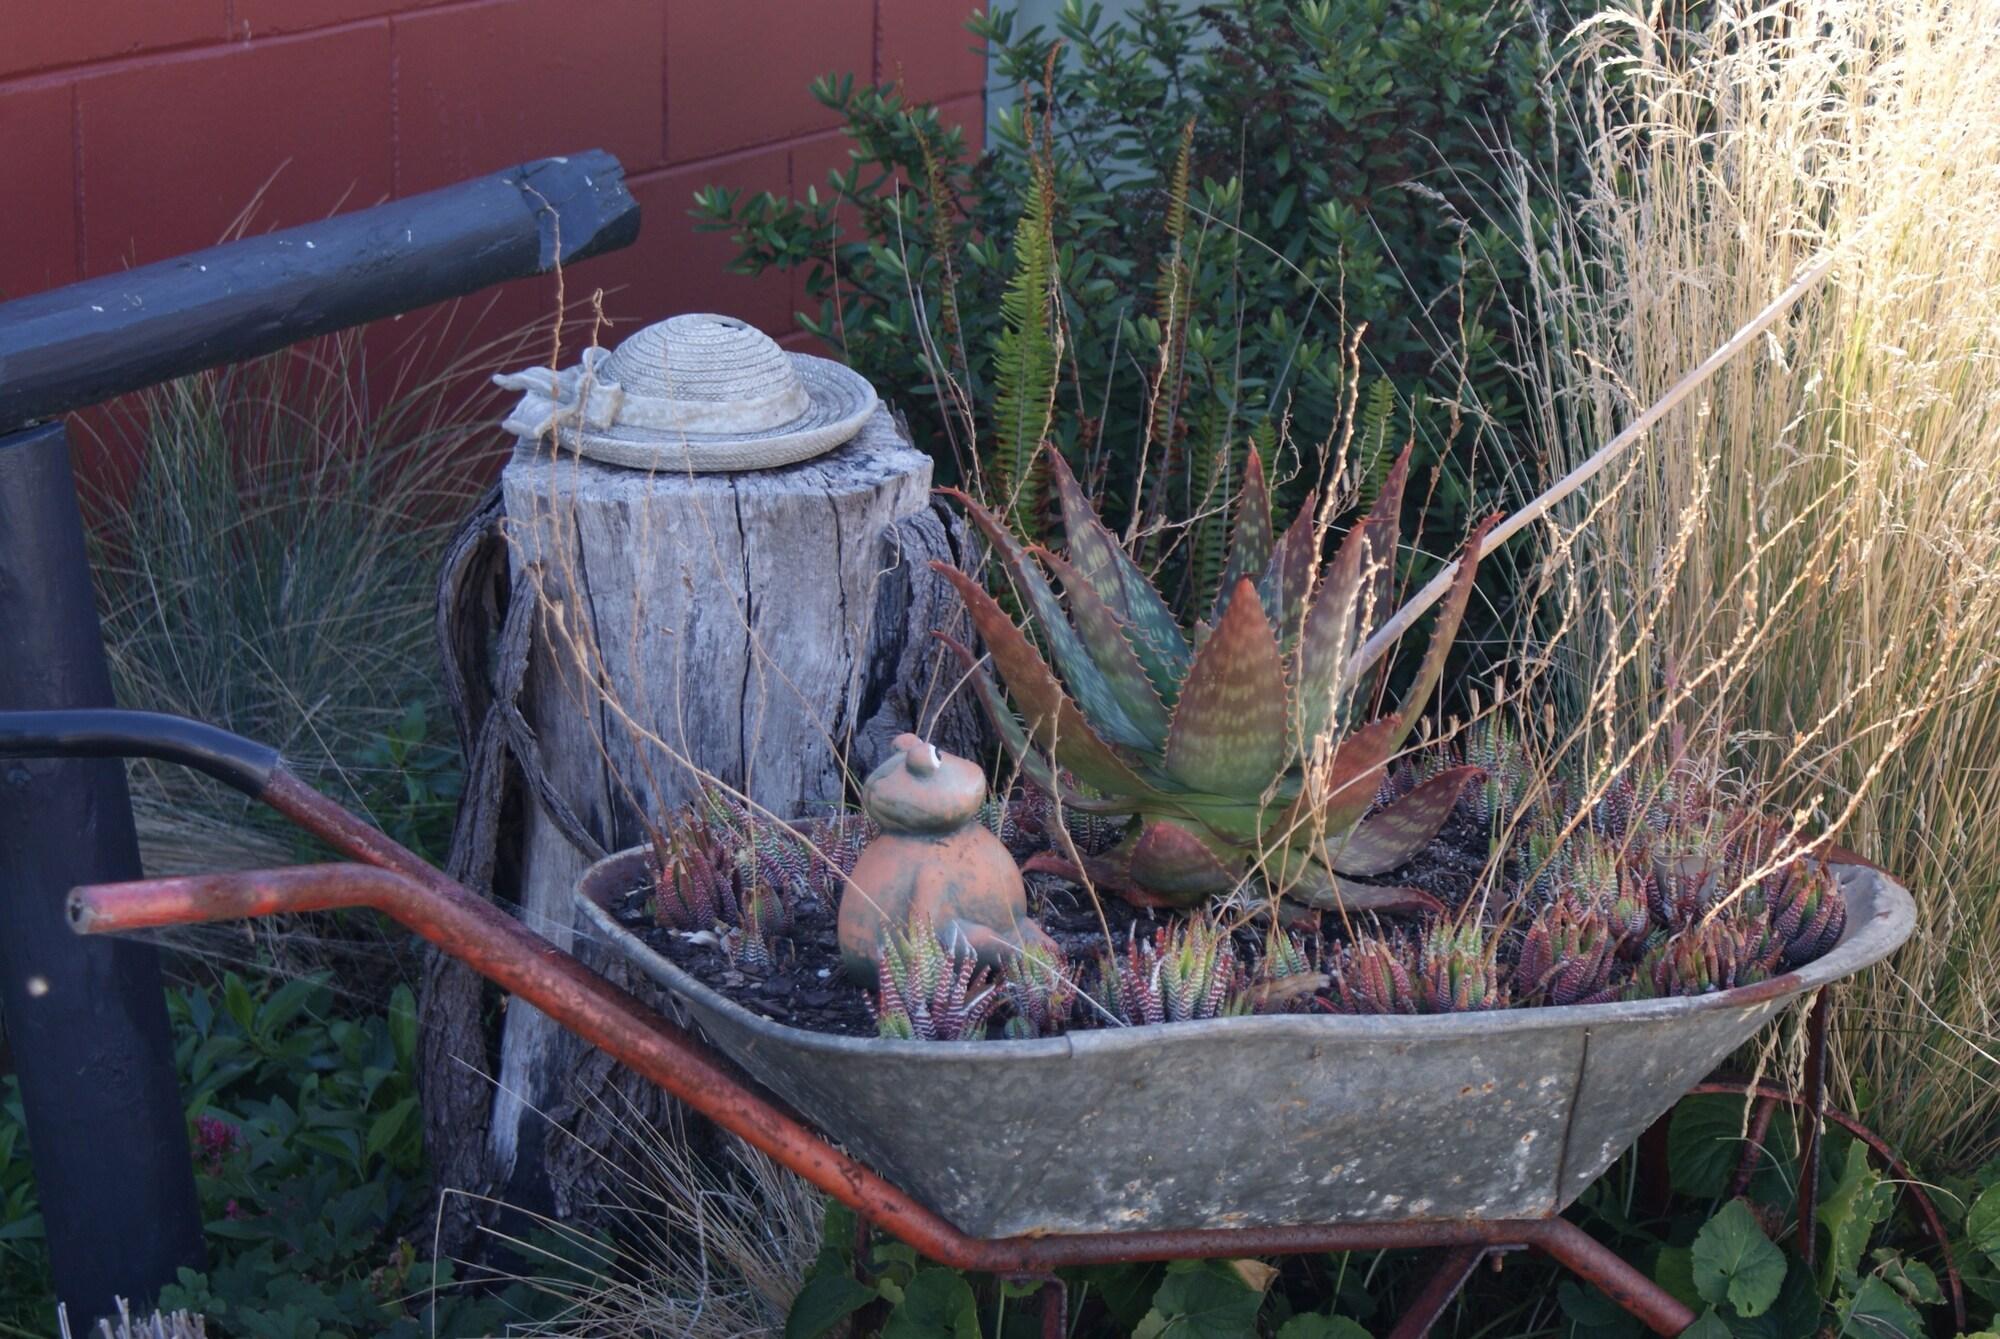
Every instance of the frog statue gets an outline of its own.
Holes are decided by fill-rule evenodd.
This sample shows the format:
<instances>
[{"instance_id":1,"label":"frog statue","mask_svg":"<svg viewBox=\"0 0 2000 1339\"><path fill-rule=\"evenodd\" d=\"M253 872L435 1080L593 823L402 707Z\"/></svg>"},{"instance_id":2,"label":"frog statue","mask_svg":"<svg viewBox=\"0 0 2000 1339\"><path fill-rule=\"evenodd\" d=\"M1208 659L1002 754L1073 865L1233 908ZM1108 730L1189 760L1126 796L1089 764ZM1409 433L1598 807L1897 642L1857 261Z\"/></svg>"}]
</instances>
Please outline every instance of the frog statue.
<instances>
[{"instance_id":1,"label":"frog statue","mask_svg":"<svg viewBox=\"0 0 2000 1339\"><path fill-rule=\"evenodd\" d=\"M846 970L859 984L874 986L883 933L903 930L918 918L928 922L945 944L965 943L990 967L1028 945L1053 950L1053 944L1026 911L1025 887L1014 859L1002 841L979 820L988 787L976 764L941 751L912 733L894 739L891 754L867 777L860 802L882 830L860 855L842 892L838 916L838 937Z\"/></svg>"}]
</instances>

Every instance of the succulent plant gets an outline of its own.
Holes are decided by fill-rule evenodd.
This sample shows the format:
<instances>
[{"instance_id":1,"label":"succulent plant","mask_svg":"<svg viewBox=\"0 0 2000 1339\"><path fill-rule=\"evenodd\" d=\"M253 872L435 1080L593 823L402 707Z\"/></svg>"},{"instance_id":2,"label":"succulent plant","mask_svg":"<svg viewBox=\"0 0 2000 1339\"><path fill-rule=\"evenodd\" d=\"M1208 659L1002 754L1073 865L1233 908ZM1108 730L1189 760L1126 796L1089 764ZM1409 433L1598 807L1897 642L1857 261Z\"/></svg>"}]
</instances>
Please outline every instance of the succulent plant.
<instances>
[{"instance_id":1,"label":"succulent plant","mask_svg":"<svg viewBox=\"0 0 2000 1339\"><path fill-rule=\"evenodd\" d=\"M1497 945L1490 943L1483 926L1470 917L1456 926L1441 924L1430 927L1423 936L1414 985L1420 1013L1450 1013L1506 1008L1511 998L1497 961Z\"/></svg>"},{"instance_id":2,"label":"succulent plant","mask_svg":"<svg viewBox=\"0 0 2000 1339\"><path fill-rule=\"evenodd\" d=\"M1001 987L1012 1012L1003 1031L1008 1038L1032 1038L1056 1035L1066 1030L1074 1014L1080 991L1080 975L1060 952L1032 944L1004 961L1001 974Z\"/></svg>"},{"instance_id":3,"label":"succulent plant","mask_svg":"<svg viewBox=\"0 0 2000 1339\"><path fill-rule=\"evenodd\" d=\"M1419 1011L1414 979L1417 968L1411 942L1400 934L1364 932L1352 941L1335 947L1329 958L1330 989L1323 1006L1334 1012L1352 1014L1413 1014Z\"/></svg>"},{"instance_id":4,"label":"succulent plant","mask_svg":"<svg viewBox=\"0 0 2000 1339\"><path fill-rule=\"evenodd\" d=\"M880 1037L927 1041L977 1040L984 1036L989 1017L1003 1000L989 969L982 968L973 949L962 941L945 946L928 920L917 918L904 928L884 934L879 955L878 991L872 1004Z\"/></svg>"},{"instance_id":5,"label":"succulent plant","mask_svg":"<svg viewBox=\"0 0 2000 1339\"><path fill-rule=\"evenodd\" d=\"M1077 811L1130 816L1123 840L1077 872L1142 904L1189 906L1232 889L1259 865L1276 890L1310 905L1376 911L1437 909L1435 900L1418 891L1355 882L1388 872L1423 848L1446 820L1478 769L1451 767L1371 814L1388 769L1428 702L1471 592L1482 526L1471 538L1410 692L1395 712L1364 724L1356 720L1356 649L1387 614L1408 453L1398 460L1372 510L1349 530L1331 562L1321 567L1318 508L1311 496L1284 535L1274 539L1270 495L1255 452L1248 456L1223 586L1212 619L1189 633L1091 508L1058 452L1047 461L1063 514L1068 556L1022 546L1001 519L962 494L957 495L1005 570L1049 659L980 584L945 563L936 567L958 589L1012 699L1011 709L983 667L959 647L997 731L1030 778ZM1090 793L1063 786L1056 769L1067 769Z\"/></svg>"},{"instance_id":6,"label":"succulent plant","mask_svg":"<svg viewBox=\"0 0 2000 1339\"><path fill-rule=\"evenodd\" d=\"M1011 849L1037 851L1063 848L1062 838L1055 830L1058 808L1047 792L1034 784L1021 785L1003 802L991 799L981 808L980 821ZM1121 818L1065 807L1060 815L1063 832L1080 853L1095 855L1115 843L1125 823ZM1078 793L1078 782L1067 773L1057 772L1057 782L1065 794Z\"/></svg>"},{"instance_id":7,"label":"succulent plant","mask_svg":"<svg viewBox=\"0 0 2000 1339\"><path fill-rule=\"evenodd\" d=\"M1214 1018L1245 1011L1249 1005L1243 994L1244 970L1228 932L1192 916L1159 930L1149 939L1141 939L1135 926L1122 954L1112 950L1102 955L1096 997L1106 1012L1128 1026Z\"/></svg>"},{"instance_id":8,"label":"succulent plant","mask_svg":"<svg viewBox=\"0 0 2000 1339\"><path fill-rule=\"evenodd\" d=\"M1494 829L1521 815L1526 807L1526 794L1531 775L1528 757L1519 735L1497 712L1480 717L1467 727L1461 753L1464 764L1480 769L1484 777L1475 785L1468 786L1458 801L1461 809L1479 828Z\"/></svg>"},{"instance_id":9,"label":"succulent plant","mask_svg":"<svg viewBox=\"0 0 2000 1339\"><path fill-rule=\"evenodd\" d=\"M831 905L863 848L876 833L876 827L865 814L847 812L814 819L797 826L759 817L733 795L716 786L705 786L700 799L688 811L699 816L712 835L727 842L744 877L759 877L790 901L803 897Z\"/></svg>"},{"instance_id":10,"label":"succulent plant","mask_svg":"<svg viewBox=\"0 0 2000 1339\"><path fill-rule=\"evenodd\" d=\"M791 925L790 909L776 889L758 877L753 877L738 897L740 910L737 925L726 931L722 943L730 959L741 967L759 973L769 972L776 966L775 941L789 930Z\"/></svg>"},{"instance_id":11,"label":"succulent plant","mask_svg":"<svg viewBox=\"0 0 2000 1339\"><path fill-rule=\"evenodd\" d=\"M660 926L683 931L701 931L738 922L736 854L730 841L716 832L701 813L691 810L676 817L657 843L649 864L654 886L650 910Z\"/></svg>"},{"instance_id":12,"label":"succulent plant","mask_svg":"<svg viewBox=\"0 0 2000 1339\"><path fill-rule=\"evenodd\" d=\"M1261 955L1252 974L1248 997L1252 1011L1260 1013L1290 1012L1307 1007L1319 991L1329 984L1329 974L1319 969L1314 952L1303 938L1272 925L1268 930Z\"/></svg>"},{"instance_id":13,"label":"succulent plant","mask_svg":"<svg viewBox=\"0 0 2000 1339\"><path fill-rule=\"evenodd\" d=\"M1788 971L1827 953L1839 940L1846 926L1846 904L1830 871L1821 863L1797 857L1763 882L1763 896L1769 921L1781 947L1781 964Z\"/></svg>"},{"instance_id":14,"label":"succulent plant","mask_svg":"<svg viewBox=\"0 0 2000 1339\"><path fill-rule=\"evenodd\" d=\"M1590 826L1597 834L1616 840L1624 839L1630 827L1637 808L1637 793L1628 776L1621 772L1602 780L1592 790L1593 797L1590 803Z\"/></svg>"},{"instance_id":15,"label":"succulent plant","mask_svg":"<svg viewBox=\"0 0 2000 1339\"><path fill-rule=\"evenodd\" d=\"M1538 915L1525 936L1514 972L1515 993L1525 1002L1568 1005L1609 1001L1617 996L1611 980L1618 961L1619 939L1602 913L1569 897L1558 897Z\"/></svg>"},{"instance_id":16,"label":"succulent plant","mask_svg":"<svg viewBox=\"0 0 2000 1339\"><path fill-rule=\"evenodd\" d=\"M1752 984L1770 976L1770 960L1775 943L1765 919L1737 911L1707 916L1677 931L1660 933L1638 966L1628 993L1635 998L1699 995Z\"/></svg>"}]
</instances>

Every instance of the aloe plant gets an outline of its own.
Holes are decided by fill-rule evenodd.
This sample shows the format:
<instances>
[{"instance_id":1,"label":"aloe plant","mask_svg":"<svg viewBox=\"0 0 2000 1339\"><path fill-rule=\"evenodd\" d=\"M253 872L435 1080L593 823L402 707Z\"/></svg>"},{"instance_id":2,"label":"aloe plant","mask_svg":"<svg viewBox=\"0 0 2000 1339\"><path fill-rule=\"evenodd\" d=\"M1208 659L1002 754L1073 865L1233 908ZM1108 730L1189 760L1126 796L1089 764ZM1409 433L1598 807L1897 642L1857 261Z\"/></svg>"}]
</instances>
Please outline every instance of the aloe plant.
<instances>
[{"instance_id":1,"label":"aloe plant","mask_svg":"<svg viewBox=\"0 0 2000 1339\"><path fill-rule=\"evenodd\" d=\"M1222 589L1212 619L1186 631L1149 579L1096 515L1057 451L1046 455L1066 530L1067 556L1020 542L1002 519L960 492L956 494L1011 579L1029 627L1018 626L978 582L942 562L936 569L957 587L1013 703L964 647L957 647L999 734L1028 776L1072 811L1130 816L1121 842L1077 868L1051 853L1036 862L1150 905L1190 906L1236 887L1257 868L1277 891L1312 907L1372 911L1433 910L1439 904L1419 890L1360 883L1400 866L1429 842L1482 771L1474 766L1450 766L1379 809L1376 796L1438 681L1472 589L1482 525L1471 537L1412 688L1395 712L1361 722L1355 651L1388 615L1399 512L1408 472L1408 451L1395 464L1372 509L1347 532L1330 563L1321 563L1323 529L1311 496L1283 536L1274 536L1270 493L1257 455L1248 453Z\"/></svg>"}]
</instances>

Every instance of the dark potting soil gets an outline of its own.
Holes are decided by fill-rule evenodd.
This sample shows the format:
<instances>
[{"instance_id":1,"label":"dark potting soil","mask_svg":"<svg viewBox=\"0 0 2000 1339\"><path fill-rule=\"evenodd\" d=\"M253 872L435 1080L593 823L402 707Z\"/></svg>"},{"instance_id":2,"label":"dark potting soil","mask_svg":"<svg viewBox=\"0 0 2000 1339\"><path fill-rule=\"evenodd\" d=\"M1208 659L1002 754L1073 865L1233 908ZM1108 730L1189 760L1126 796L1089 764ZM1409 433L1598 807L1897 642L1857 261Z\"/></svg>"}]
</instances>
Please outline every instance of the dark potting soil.
<instances>
[{"instance_id":1,"label":"dark potting soil","mask_svg":"<svg viewBox=\"0 0 2000 1339\"><path fill-rule=\"evenodd\" d=\"M805 901L794 907L791 930L775 942L776 965L763 972L732 959L715 933L685 933L658 925L648 911L650 888L634 888L614 909L620 921L674 964L720 994L759 1015L785 1025L839 1035L874 1037L878 1032L866 992L846 977L839 952L834 908ZM1143 940L1168 924L1173 915L1135 907L1114 895L1095 900L1081 887L1050 875L1031 873L1026 876L1030 913L1075 963L1092 963L1105 951L1107 931L1112 944L1123 946L1135 934ZM1457 814L1426 849L1401 867L1369 882L1417 887L1455 908L1471 895L1486 861L1487 831ZM1248 926L1236 935L1246 963L1261 955L1262 931ZM1318 915L1318 934L1331 941L1347 937L1339 912ZM1313 930L1309 922L1289 928Z\"/></svg>"}]
</instances>

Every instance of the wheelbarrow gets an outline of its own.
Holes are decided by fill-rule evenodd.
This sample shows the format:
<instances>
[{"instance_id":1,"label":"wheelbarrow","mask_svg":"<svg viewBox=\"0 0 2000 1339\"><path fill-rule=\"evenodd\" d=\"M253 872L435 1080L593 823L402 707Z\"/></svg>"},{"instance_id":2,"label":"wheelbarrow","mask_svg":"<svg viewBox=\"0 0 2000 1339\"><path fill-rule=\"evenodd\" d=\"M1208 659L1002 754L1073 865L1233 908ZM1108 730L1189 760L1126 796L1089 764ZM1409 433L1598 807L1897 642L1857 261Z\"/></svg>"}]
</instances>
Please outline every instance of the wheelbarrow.
<instances>
[{"instance_id":1,"label":"wheelbarrow","mask_svg":"<svg viewBox=\"0 0 2000 1339\"><path fill-rule=\"evenodd\" d=\"M697 1033L619 988L300 780L270 748L186 718L126 710L0 713L0 756L152 757L192 766L263 802L349 859L339 863L81 887L69 894L68 919L79 934L111 933L292 912L371 906L438 946L932 1260L956 1268L1042 1282L1044 1334L1064 1334L1068 1306L1055 1270L1089 1264L1357 1250L1442 1248L1447 1254L1393 1333L1403 1339L1424 1335L1487 1251L1527 1247L1558 1260L1659 1334L1677 1334L1695 1319L1681 1302L1560 1215L1576 1196L1663 1113L1788 1003L1892 953L1915 924L1911 896L1879 870L1838 852L1833 865L1850 914L1842 941L1814 963L1755 985L1695 998L1419 1017L1277 1016L1084 1032L1049 1040L925 1045L819 1035L765 1020L683 974L619 923L611 904L639 884L642 852L614 855L587 873L576 896L599 931L666 987ZM1823 992L1812 1011L1800 1241L1810 1254L1825 1021Z\"/></svg>"}]
</instances>

